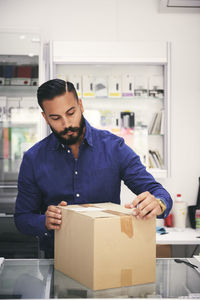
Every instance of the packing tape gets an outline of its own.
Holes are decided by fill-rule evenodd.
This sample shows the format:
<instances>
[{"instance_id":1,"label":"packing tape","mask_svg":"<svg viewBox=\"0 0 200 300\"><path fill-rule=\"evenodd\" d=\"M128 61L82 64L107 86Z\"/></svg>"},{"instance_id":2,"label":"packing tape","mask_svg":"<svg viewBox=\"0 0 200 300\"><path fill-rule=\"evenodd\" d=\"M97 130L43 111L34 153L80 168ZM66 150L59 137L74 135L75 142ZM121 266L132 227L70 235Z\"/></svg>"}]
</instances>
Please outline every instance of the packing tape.
<instances>
[{"instance_id":1,"label":"packing tape","mask_svg":"<svg viewBox=\"0 0 200 300\"><path fill-rule=\"evenodd\" d=\"M121 230L121 232L123 232L130 238L134 237L133 236L133 221L132 215L127 214L112 210L104 210L104 212L115 215L120 216ZM89 207L99 207L92 204L84 204L80 206Z\"/></svg>"},{"instance_id":2,"label":"packing tape","mask_svg":"<svg viewBox=\"0 0 200 300\"><path fill-rule=\"evenodd\" d=\"M121 272L121 286L131 286L132 284L132 269L122 269Z\"/></svg>"},{"instance_id":3,"label":"packing tape","mask_svg":"<svg viewBox=\"0 0 200 300\"><path fill-rule=\"evenodd\" d=\"M120 216L121 230L121 232L123 232L130 238L134 237L133 236L133 217L131 215L115 211L109 210L107 210L103 211L111 214Z\"/></svg>"},{"instance_id":4,"label":"packing tape","mask_svg":"<svg viewBox=\"0 0 200 300\"><path fill-rule=\"evenodd\" d=\"M120 217L121 227L121 232L123 232L130 238L134 237L133 236L133 224L132 220L133 220L132 216L128 215L130 216L122 216Z\"/></svg>"},{"instance_id":5,"label":"packing tape","mask_svg":"<svg viewBox=\"0 0 200 300\"><path fill-rule=\"evenodd\" d=\"M85 207L99 207L92 204L81 204L78 206Z\"/></svg>"}]
</instances>

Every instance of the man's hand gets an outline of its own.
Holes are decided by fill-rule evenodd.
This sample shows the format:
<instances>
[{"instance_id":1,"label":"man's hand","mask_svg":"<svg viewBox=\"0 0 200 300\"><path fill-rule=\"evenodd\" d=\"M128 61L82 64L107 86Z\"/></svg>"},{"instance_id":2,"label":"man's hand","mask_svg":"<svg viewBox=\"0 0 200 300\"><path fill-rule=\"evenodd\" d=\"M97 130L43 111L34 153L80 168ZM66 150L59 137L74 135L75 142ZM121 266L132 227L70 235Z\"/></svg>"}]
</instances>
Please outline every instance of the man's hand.
<instances>
[{"instance_id":1,"label":"man's hand","mask_svg":"<svg viewBox=\"0 0 200 300\"><path fill-rule=\"evenodd\" d=\"M45 225L48 230L55 230L60 229L61 221L62 221L61 210L55 206L51 205L50 205L45 213L46 217ZM66 206L68 202L62 201L57 205L62 206Z\"/></svg>"},{"instance_id":2,"label":"man's hand","mask_svg":"<svg viewBox=\"0 0 200 300\"><path fill-rule=\"evenodd\" d=\"M133 211L133 215L137 217L135 218L142 219L149 219L162 213L161 207L160 207L159 203L153 195L147 191L143 193L142 193L135 198L132 203L128 204L125 205L126 208L135 208Z\"/></svg>"}]
</instances>

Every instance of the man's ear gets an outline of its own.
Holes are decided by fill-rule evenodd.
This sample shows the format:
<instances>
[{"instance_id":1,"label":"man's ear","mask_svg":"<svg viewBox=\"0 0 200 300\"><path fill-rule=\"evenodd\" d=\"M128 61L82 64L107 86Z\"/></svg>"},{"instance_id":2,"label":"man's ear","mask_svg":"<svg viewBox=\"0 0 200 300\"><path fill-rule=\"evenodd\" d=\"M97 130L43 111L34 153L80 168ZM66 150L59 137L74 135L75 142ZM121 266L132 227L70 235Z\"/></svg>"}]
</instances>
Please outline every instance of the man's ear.
<instances>
[{"instance_id":1,"label":"man's ear","mask_svg":"<svg viewBox=\"0 0 200 300\"><path fill-rule=\"evenodd\" d=\"M84 112L84 108L82 103L82 99L78 99L78 103L80 107L82 114Z\"/></svg>"},{"instance_id":2,"label":"man's ear","mask_svg":"<svg viewBox=\"0 0 200 300\"><path fill-rule=\"evenodd\" d=\"M41 113L45 120L47 124L49 124L46 116L44 112L42 111Z\"/></svg>"}]
</instances>

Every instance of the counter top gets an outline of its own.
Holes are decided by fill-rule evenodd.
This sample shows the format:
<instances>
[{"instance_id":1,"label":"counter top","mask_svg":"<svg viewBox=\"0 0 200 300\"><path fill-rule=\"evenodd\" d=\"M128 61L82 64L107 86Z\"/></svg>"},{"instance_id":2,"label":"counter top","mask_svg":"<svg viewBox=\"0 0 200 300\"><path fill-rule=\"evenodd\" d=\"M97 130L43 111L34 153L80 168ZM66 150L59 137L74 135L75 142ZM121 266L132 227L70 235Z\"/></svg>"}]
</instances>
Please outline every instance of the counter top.
<instances>
[{"instance_id":1,"label":"counter top","mask_svg":"<svg viewBox=\"0 0 200 300\"><path fill-rule=\"evenodd\" d=\"M172 298L184 297L191 298L198 295L200 299L200 262L194 258L184 259L198 266L199 268L195 269L183 263L177 263L172 259L157 259L156 264L156 283L141 285L98 291L93 291L83 286L79 283L66 276L60 272L54 269L54 259L5 259L0 271L0 299L12 299L16 298L25 299L30 298L34 299L65 298L135 298L145 298L149 297L154 298Z\"/></svg>"},{"instance_id":2,"label":"counter top","mask_svg":"<svg viewBox=\"0 0 200 300\"><path fill-rule=\"evenodd\" d=\"M190 228L186 228L182 230L175 228L171 228L165 227L167 234L159 235L161 234L156 233L156 244L162 244L181 245L196 245L200 244L200 230L199 232L194 229Z\"/></svg>"}]
</instances>

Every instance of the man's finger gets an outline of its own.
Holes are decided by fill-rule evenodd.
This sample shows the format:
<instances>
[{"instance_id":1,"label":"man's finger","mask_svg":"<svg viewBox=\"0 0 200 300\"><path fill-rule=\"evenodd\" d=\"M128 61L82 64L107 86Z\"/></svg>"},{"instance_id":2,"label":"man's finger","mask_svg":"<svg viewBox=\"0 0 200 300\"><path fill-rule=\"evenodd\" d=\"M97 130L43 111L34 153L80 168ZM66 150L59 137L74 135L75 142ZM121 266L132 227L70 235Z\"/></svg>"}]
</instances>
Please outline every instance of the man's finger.
<instances>
[{"instance_id":1,"label":"man's finger","mask_svg":"<svg viewBox=\"0 0 200 300\"><path fill-rule=\"evenodd\" d=\"M66 201L62 201L57 205L60 206L66 206L67 204L67 202Z\"/></svg>"},{"instance_id":2,"label":"man's finger","mask_svg":"<svg viewBox=\"0 0 200 300\"><path fill-rule=\"evenodd\" d=\"M60 229L60 226L58 225L49 225L48 228L50 230L55 230Z\"/></svg>"},{"instance_id":3,"label":"man's finger","mask_svg":"<svg viewBox=\"0 0 200 300\"><path fill-rule=\"evenodd\" d=\"M147 205L149 205L152 201L153 200L155 199L153 198L152 198L151 194L150 196L149 196L138 204L137 209L138 207L141 212Z\"/></svg>"},{"instance_id":4,"label":"man's finger","mask_svg":"<svg viewBox=\"0 0 200 300\"><path fill-rule=\"evenodd\" d=\"M137 207L138 204L149 196L151 194L147 191L143 193L142 193L136 197L133 201L133 206L136 207Z\"/></svg>"},{"instance_id":5,"label":"man's finger","mask_svg":"<svg viewBox=\"0 0 200 300\"><path fill-rule=\"evenodd\" d=\"M156 208L157 203L154 201L152 202L146 206L141 210L140 209L139 216L141 218L145 216L150 213L150 212L154 210L154 208Z\"/></svg>"},{"instance_id":6,"label":"man's finger","mask_svg":"<svg viewBox=\"0 0 200 300\"><path fill-rule=\"evenodd\" d=\"M134 216L137 216L139 213L140 212L139 209L136 208L135 209L132 203L128 203L130 204L125 204L125 207L130 209L134 208L133 210L132 213Z\"/></svg>"},{"instance_id":7,"label":"man's finger","mask_svg":"<svg viewBox=\"0 0 200 300\"><path fill-rule=\"evenodd\" d=\"M49 217L57 219L61 219L61 214L53 213L55 212L49 211L47 209L46 214L46 216Z\"/></svg>"},{"instance_id":8,"label":"man's finger","mask_svg":"<svg viewBox=\"0 0 200 300\"><path fill-rule=\"evenodd\" d=\"M149 219L156 216L157 214L157 208L155 208L150 212L152 213L150 213L143 218L145 220Z\"/></svg>"},{"instance_id":9,"label":"man's finger","mask_svg":"<svg viewBox=\"0 0 200 300\"><path fill-rule=\"evenodd\" d=\"M54 225L59 224L60 225L62 221L54 218L49 217L47 223L51 225L53 225L56 224Z\"/></svg>"},{"instance_id":10,"label":"man's finger","mask_svg":"<svg viewBox=\"0 0 200 300\"><path fill-rule=\"evenodd\" d=\"M51 211L59 214L61 213L61 210L55 206L51 205L50 207L49 205L47 211Z\"/></svg>"},{"instance_id":11,"label":"man's finger","mask_svg":"<svg viewBox=\"0 0 200 300\"><path fill-rule=\"evenodd\" d=\"M133 214L135 216L137 216L140 212L141 211L137 208L133 209L132 215Z\"/></svg>"},{"instance_id":12,"label":"man's finger","mask_svg":"<svg viewBox=\"0 0 200 300\"><path fill-rule=\"evenodd\" d=\"M133 208L133 206L134 208L133 203L127 203L129 204L125 204L125 208Z\"/></svg>"}]
</instances>

